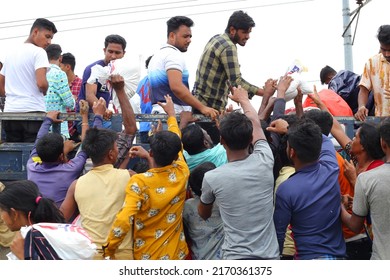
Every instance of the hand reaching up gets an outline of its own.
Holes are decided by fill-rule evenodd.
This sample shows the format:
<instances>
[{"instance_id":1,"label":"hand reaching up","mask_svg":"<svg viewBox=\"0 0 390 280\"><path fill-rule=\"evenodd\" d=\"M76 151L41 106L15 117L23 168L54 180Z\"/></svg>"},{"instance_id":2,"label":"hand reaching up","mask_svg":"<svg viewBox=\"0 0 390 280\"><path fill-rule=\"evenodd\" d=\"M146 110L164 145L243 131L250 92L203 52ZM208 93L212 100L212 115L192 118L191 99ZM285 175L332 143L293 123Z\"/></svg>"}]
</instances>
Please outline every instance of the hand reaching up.
<instances>
[{"instance_id":1,"label":"hand reaching up","mask_svg":"<svg viewBox=\"0 0 390 280\"><path fill-rule=\"evenodd\" d=\"M158 103L164 110L167 114L169 116L176 116L175 113L174 104L172 100L171 96L167 95L163 96L165 97L166 103L158 102Z\"/></svg>"},{"instance_id":2,"label":"hand reaching up","mask_svg":"<svg viewBox=\"0 0 390 280\"><path fill-rule=\"evenodd\" d=\"M105 102L104 98L100 97L98 101L95 101L92 108L93 112L95 115L99 115L104 116L104 115L106 111L106 100Z\"/></svg>"}]
</instances>

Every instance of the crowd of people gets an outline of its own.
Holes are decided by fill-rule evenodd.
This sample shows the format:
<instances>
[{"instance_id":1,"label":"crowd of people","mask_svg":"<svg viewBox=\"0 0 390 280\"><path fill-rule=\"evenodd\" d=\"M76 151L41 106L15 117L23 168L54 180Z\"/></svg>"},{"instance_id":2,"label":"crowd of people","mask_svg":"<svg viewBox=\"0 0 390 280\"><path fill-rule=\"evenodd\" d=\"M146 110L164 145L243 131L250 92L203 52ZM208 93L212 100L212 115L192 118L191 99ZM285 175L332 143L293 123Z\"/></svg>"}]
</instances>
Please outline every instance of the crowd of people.
<instances>
[{"instance_id":1,"label":"crowd of people","mask_svg":"<svg viewBox=\"0 0 390 280\"><path fill-rule=\"evenodd\" d=\"M7 56L0 73L0 96L5 97L4 112L46 112L44 121L2 121L7 142L33 142L34 146L26 166L27 180L0 183L0 248L20 259L59 259L63 258L36 225L40 223L76 224L84 230L97 249L92 259L179 260L201 259L206 260L234 259L238 260L343 259L367 260L390 259L390 224L387 217L390 194L388 189L390 153L390 111L390 25L382 25L377 32L381 51L369 59L361 76L347 71L337 72L327 65L320 72L321 82L329 86L327 93L314 91L307 97L316 108L304 111L303 96L299 87L294 100L294 113L286 114L286 94L294 78L287 74L277 79L270 78L261 86L252 85L241 76L236 44L244 47L256 22L246 13L236 10L229 18L225 31L211 38L200 57L193 89L188 82L189 73L182 53L186 52L191 42L193 21L185 16L174 16L167 21L167 42L144 63L149 74L137 84L142 113L166 114L163 126L144 123L140 126L141 142L149 145L137 145L134 140L138 131L134 105L126 92L126 81L122 74L111 74L107 84L91 77L96 65L104 67L126 55L126 40L118 34L107 35L104 42L104 58L88 65L80 78L74 72L76 61L71 53L63 53L60 45L50 43L57 31L53 22L43 18L36 19L25 43ZM352 140L344 131L332 112L333 108L324 100L328 92L337 95L347 103L356 119L362 122ZM114 94L122 113L122 132L113 131L110 119L113 113L110 107ZM58 117L65 112L78 112L82 120L67 123ZM370 112L384 119L374 124L365 121ZM255 108L250 100L255 94L262 97L260 108ZM238 111L227 106L229 98L240 106ZM193 115L202 114L210 120L199 122ZM336 150L330 135L339 143L341 150ZM30 230L25 236L20 234L27 226ZM128 164L134 159L139 159L138 164ZM79 250L76 246L67 250Z\"/></svg>"}]
</instances>

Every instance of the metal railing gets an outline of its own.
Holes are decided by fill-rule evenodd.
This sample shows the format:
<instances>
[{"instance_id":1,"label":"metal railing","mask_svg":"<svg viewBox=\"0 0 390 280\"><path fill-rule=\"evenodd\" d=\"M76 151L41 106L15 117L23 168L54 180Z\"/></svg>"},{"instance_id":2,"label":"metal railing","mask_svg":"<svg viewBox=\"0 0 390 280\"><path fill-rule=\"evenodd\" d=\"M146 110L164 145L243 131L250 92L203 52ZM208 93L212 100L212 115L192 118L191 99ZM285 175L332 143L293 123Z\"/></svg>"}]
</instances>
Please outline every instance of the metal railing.
<instances>
[{"instance_id":1,"label":"metal railing","mask_svg":"<svg viewBox=\"0 0 390 280\"><path fill-rule=\"evenodd\" d=\"M0 131L2 131L2 121L11 120L39 121L44 119L47 113L12 113L0 112ZM354 135L356 128L361 125L362 121L357 121L352 117L335 117L340 123L345 125L345 130L347 135L352 139ZM167 115L163 114L135 114L136 122L155 122L159 120L166 123ZM111 119L112 125L112 129L118 131L122 130L122 114L113 114ZM81 121L81 115L77 113L60 113L58 117L59 119L71 121ZM211 122L210 118L204 116L200 114L197 114L193 116L197 118L199 122ZM379 123L383 118L369 116L366 120L370 122ZM94 115L89 113L89 119L93 120ZM178 114L177 117L178 121L180 121L180 117Z\"/></svg>"},{"instance_id":2,"label":"metal railing","mask_svg":"<svg viewBox=\"0 0 390 280\"><path fill-rule=\"evenodd\" d=\"M34 143L12 143L0 141L0 180L12 180L25 179L27 178L26 165L30 153ZM44 119L47 113L8 113L0 112L0 131L2 131L2 122L7 120L32 121L39 121ZM358 122L352 117L335 117L339 122L345 125L346 134L352 139L354 136L356 129L363 122ZM163 114L136 114L135 116L137 122L155 122L159 120L166 123L167 115ZM111 119L113 131L122 131L122 114L114 114ZM76 113L59 113L59 118L63 120L74 121L81 121L81 115ZM201 122L210 122L210 119L201 115L193 115ZM367 120L376 123L380 122L382 118L368 117ZM60 129L60 125L58 124L53 126L53 131L59 133ZM88 119L93 120L94 115L90 114ZM138 135L136 138L136 143L140 143ZM180 121L180 117L177 115L178 121Z\"/></svg>"}]
</instances>

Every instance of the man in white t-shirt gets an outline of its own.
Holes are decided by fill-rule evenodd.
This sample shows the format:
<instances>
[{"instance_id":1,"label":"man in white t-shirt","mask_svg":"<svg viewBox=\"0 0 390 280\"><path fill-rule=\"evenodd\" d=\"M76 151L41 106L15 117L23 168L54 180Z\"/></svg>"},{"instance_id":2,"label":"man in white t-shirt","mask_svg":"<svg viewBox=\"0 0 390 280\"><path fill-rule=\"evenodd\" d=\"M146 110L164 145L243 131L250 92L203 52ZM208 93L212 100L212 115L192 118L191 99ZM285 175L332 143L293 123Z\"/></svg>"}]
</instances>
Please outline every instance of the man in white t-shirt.
<instances>
[{"instance_id":1,"label":"man in white t-shirt","mask_svg":"<svg viewBox=\"0 0 390 280\"><path fill-rule=\"evenodd\" d=\"M53 22L43 18L38 18L32 25L29 36L23 45L12 50L5 59L3 68L0 73L0 96L6 96L4 112L45 112L45 106L44 95L46 95L48 84L46 77L47 70L50 66L47 55L44 49L50 44L53 37L57 30ZM4 121L4 129L6 133L6 142L34 142L42 121L12 121Z\"/></svg>"},{"instance_id":2,"label":"man in white t-shirt","mask_svg":"<svg viewBox=\"0 0 390 280\"><path fill-rule=\"evenodd\" d=\"M150 96L153 107L152 113L164 113L164 110L156 102L166 102L164 97L167 93L171 96L174 103L176 115L183 111L191 111L192 107L196 109L206 116L214 118L218 115L218 111L204 105L196 98L192 94L189 90L188 80L189 74L185 64L184 58L182 53L187 51L192 36L191 29L193 22L190 18L183 16L175 16L167 21L167 43L161 47L159 51L153 55L148 67L148 75L151 88L151 92Z\"/></svg>"}]
</instances>

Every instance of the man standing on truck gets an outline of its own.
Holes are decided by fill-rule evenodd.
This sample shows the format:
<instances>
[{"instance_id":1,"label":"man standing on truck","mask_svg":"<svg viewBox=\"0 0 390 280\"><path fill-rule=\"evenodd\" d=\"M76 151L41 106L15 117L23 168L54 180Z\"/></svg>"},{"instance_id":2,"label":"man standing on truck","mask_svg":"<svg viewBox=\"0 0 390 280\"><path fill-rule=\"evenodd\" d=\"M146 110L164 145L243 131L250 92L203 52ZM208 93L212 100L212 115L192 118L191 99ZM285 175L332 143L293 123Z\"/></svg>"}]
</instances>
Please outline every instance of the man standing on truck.
<instances>
[{"instance_id":1,"label":"man standing on truck","mask_svg":"<svg viewBox=\"0 0 390 280\"><path fill-rule=\"evenodd\" d=\"M50 66L47 55L44 49L51 44L52 39L57 30L53 22L43 18L37 18L33 24L30 31L30 35L22 46L14 48L8 55L5 60L4 65L0 73L0 96L6 96L4 112L46 112L44 97L48 89L48 83L46 77L47 68ZM17 120L10 120L3 123L7 142L34 142L38 131L43 121Z\"/></svg>"}]
</instances>

